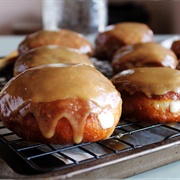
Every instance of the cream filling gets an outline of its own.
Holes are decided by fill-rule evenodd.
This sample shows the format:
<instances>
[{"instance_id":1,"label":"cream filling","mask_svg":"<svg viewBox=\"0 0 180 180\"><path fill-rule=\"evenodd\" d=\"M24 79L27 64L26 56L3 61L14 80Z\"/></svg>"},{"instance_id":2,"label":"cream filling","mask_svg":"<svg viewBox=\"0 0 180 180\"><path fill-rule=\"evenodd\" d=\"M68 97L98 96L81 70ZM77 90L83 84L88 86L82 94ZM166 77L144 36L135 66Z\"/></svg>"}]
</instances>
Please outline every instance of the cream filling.
<instances>
[{"instance_id":1,"label":"cream filling","mask_svg":"<svg viewBox=\"0 0 180 180\"><path fill-rule=\"evenodd\" d=\"M155 108L158 109L162 109L160 110L166 111L168 108L170 112L173 113L178 113L180 110L180 101L168 101L170 102L165 102L159 103L159 101L156 105L155 103Z\"/></svg>"},{"instance_id":2,"label":"cream filling","mask_svg":"<svg viewBox=\"0 0 180 180\"><path fill-rule=\"evenodd\" d=\"M114 117L112 113L108 111L106 112L102 112L102 113L98 115L98 119L102 128L105 129L111 128L114 124Z\"/></svg>"},{"instance_id":3,"label":"cream filling","mask_svg":"<svg viewBox=\"0 0 180 180\"><path fill-rule=\"evenodd\" d=\"M170 112L175 113L177 113L180 109L180 101L172 101L170 104Z\"/></svg>"},{"instance_id":4,"label":"cream filling","mask_svg":"<svg viewBox=\"0 0 180 180\"><path fill-rule=\"evenodd\" d=\"M97 106L93 103L90 103L91 111L91 113L98 114L98 119L100 124L103 129L107 129L113 127L115 121L114 116L112 112L113 107L109 105L103 108L101 106L101 108ZM116 104L115 102L116 106L114 108L118 106L117 102Z\"/></svg>"}]
</instances>

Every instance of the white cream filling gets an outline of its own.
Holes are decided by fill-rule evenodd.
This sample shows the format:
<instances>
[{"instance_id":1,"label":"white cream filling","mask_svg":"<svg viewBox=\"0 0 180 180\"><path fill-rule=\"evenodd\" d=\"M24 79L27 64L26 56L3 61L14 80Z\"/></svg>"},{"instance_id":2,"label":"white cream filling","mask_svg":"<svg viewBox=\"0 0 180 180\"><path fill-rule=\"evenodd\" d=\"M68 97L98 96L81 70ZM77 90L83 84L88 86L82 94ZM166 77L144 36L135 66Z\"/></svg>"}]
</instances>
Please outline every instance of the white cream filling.
<instances>
[{"instance_id":1,"label":"white cream filling","mask_svg":"<svg viewBox=\"0 0 180 180\"><path fill-rule=\"evenodd\" d=\"M180 101L172 101L170 104L170 112L175 113L177 113L180 109Z\"/></svg>"},{"instance_id":2,"label":"white cream filling","mask_svg":"<svg viewBox=\"0 0 180 180\"><path fill-rule=\"evenodd\" d=\"M170 112L173 113L178 113L180 110L180 101L169 101L171 102L167 102L159 103L155 104L156 109L160 109L164 111L166 111L168 108Z\"/></svg>"},{"instance_id":3,"label":"white cream filling","mask_svg":"<svg viewBox=\"0 0 180 180\"><path fill-rule=\"evenodd\" d=\"M102 112L102 113L98 115L98 117L100 124L103 129L111 128L114 124L114 117L112 113L108 111L106 112Z\"/></svg>"}]
</instances>

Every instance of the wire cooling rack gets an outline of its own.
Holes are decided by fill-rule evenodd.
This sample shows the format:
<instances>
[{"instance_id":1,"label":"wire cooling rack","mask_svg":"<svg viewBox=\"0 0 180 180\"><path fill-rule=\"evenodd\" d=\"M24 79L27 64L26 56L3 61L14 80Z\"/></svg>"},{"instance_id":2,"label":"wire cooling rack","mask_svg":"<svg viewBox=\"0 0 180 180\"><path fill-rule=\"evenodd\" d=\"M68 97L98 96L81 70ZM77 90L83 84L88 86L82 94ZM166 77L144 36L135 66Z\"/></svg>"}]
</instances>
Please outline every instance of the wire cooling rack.
<instances>
[{"instance_id":1,"label":"wire cooling rack","mask_svg":"<svg viewBox=\"0 0 180 180\"><path fill-rule=\"evenodd\" d=\"M52 172L58 172L59 178L65 178L71 176L68 174L79 174L104 167L110 165L116 164L124 161L130 159L157 151L161 149L167 149L180 143L180 123L162 124L152 124L145 122L131 121L122 118L110 138L100 141L92 143L86 143L70 145L64 145L44 144L25 141L3 126L1 119L0 122L0 155L16 173L24 175L37 175ZM12 73L5 70L1 71L0 80L0 87L1 89L12 76ZM121 174L117 177L121 178Z\"/></svg>"},{"instance_id":2,"label":"wire cooling rack","mask_svg":"<svg viewBox=\"0 0 180 180\"><path fill-rule=\"evenodd\" d=\"M149 145L153 145L153 148L157 147L163 144L169 143L169 141L174 142L173 139L179 139L180 133L180 123L161 125L163 124L150 124L138 122L133 122L125 120L121 120L115 130L113 134L110 138L105 140L92 143L86 143L75 145L52 145L29 142L22 139L17 136L9 130L4 127L0 120L0 138L1 146L0 150L5 160L9 157L10 153L12 156L17 155L20 159L19 163L17 168L13 167L13 163L17 163L13 161L9 163L12 168L19 173L26 174L36 174L49 172L54 171L62 171L62 175L69 173L73 171L79 171L80 167L84 168L84 166L93 168L95 165L107 162L108 161L110 162L118 157L122 158L134 153L135 150L142 151L146 149ZM26 171L21 172L20 169L22 169L21 164L23 167L25 162L27 166ZM20 163L21 160L24 163Z\"/></svg>"}]
</instances>

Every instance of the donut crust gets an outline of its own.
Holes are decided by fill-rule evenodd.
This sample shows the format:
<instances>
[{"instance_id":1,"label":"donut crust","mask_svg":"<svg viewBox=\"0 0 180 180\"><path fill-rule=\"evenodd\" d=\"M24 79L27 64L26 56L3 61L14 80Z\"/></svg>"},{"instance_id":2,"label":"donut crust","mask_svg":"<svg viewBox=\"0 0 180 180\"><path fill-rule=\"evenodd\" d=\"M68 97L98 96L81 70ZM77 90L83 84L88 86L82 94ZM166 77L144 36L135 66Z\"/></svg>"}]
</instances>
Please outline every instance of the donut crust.
<instances>
[{"instance_id":1,"label":"donut crust","mask_svg":"<svg viewBox=\"0 0 180 180\"><path fill-rule=\"evenodd\" d=\"M134 44L144 42L150 42L154 41L154 37L153 32L147 25L142 23L129 22L125 22L123 23L119 23L114 25L108 26L106 30L104 32L100 32L97 36L95 40L95 56L99 59L103 60L107 60L112 61L113 56L116 51L120 48L126 45Z\"/></svg>"},{"instance_id":2,"label":"donut crust","mask_svg":"<svg viewBox=\"0 0 180 180\"><path fill-rule=\"evenodd\" d=\"M54 135L50 138L45 138L42 134L38 124L38 122L34 115L34 113L38 113L38 117L41 117L41 120L46 119L45 116L48 116L48 114L53 114L54 116L58 115L60 111L65 108L65 104L72 104L74 100L69 100L72 102L59 100L57 101L46 103L32 103L30 107L29 112L23 119L17 119L18 115L13 116L8 120L4 120L3 123L6 127L13 131L16 134L24 139L29 140L36 142L58 144L72 144L76 142L74 142L73 129L67 118L63 117L59 119L55 129L55 131ZM114 115L117 117L114 123L113 127L107 129L103 129L100 124L98 119L97 114L89 114L85 121L85 124L83 128L83 138L81 142L92 142L100 140L105 139L112 133L119 120L118 118L120 115L120 111L116 111ZM84 107L88 103L83 100L77 99L76 100L76 105L77 103ZM84 110L81 106L81 110L77 112L79 116L82 113L80 112ZM74 110L77 108L74 104Z\"/></svg>"},{"instance_id":3,"label":"donut crust","mask_svg":"<svg viewBox=\"0 0 180 180\"><path fill-rule=\"evenodd\" d=\"M180 122L180 109L176 112L171 112L170 108L171 104L174 100L174 98L179 101L180 99L180 95L177 93L171 91L163 95L154 95L150 98L145 95L145 94L141 92L137 92L132 95L125 91L122 91L121 94L123 101L122 110L123 108L122 115L124 117L130 118L134 118L137 120L149 122L154 123L167 123Z\"/></svg>"}]
</instances>

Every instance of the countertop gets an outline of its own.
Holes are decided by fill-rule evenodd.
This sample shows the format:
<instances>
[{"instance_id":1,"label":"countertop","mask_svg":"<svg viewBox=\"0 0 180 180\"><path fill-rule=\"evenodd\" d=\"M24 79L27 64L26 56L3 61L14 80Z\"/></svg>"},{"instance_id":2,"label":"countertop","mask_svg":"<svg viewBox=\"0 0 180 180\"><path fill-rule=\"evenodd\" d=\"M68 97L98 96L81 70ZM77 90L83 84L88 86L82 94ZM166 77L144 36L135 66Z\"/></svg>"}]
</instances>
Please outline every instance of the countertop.
<instances>
[{"instance_id":1,"label":"countertop","mask_svg":"<svg viewBox=\"0 0 180 180\"><path fill-rule=\"evenodd\" d=\"M127 178L127 180L147 179L179 179L180 177L179 168L180 170L180 161L176 161L178 162L171 163L163 166L140 174ZM16 50L18 45L24 38L24 36L0 36L0 57L5 56ZM4 171L2 170L5 169L6 169L8 165L0 158L0 172ZM173 35L158 35L158 41L161 41L172 36ZM11 169L11 168L8 167L8 173L13 173ZM170 46L169 45L166 41L164 44L168 46ZM165 156L164 158L166 158ZM168 154L167 155L168 157Z\"/></svg>"}]
</instances>

